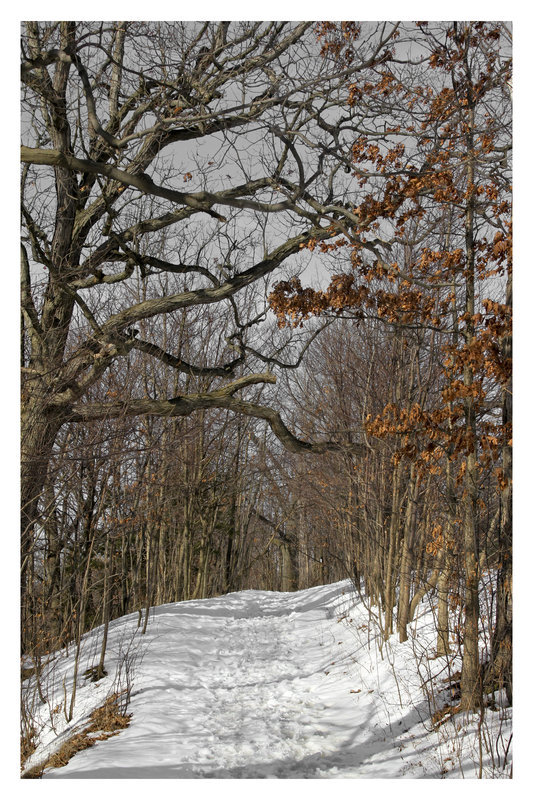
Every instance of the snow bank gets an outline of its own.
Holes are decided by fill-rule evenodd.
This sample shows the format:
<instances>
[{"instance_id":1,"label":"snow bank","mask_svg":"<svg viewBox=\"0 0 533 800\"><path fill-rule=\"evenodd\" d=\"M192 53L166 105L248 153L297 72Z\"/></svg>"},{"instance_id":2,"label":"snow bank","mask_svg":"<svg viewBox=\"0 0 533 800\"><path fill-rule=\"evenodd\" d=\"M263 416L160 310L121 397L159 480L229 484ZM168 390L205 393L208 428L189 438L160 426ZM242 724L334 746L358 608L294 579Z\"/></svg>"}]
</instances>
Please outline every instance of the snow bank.
<instances>
[{"instance_id":1,"label":"snow bank","mask_svg":"<svg viewBox=\"0 0 533 800\"><path fill-rule=\"evenodd\" d=\"M354 593L349 581L292 593L245 591L210 599L170 604L153 609L146 635L139 634L137 614L111 623L106 668L109 676L94 684L83 672L97 663L102 630L96 629L84 638L73 721L66 723L64 710L72 694L73 652L55 655L42 681L49 700L35 708L41 742L26 767L40 763L88 720L89 714L111 694L129 685L131 724L117 735L75 755L65 767L45 770L43 779L124 778L236 779L439 778L509 777L511 766L511 713L500 696L482 718L458 716L433 731L430 713L447 699L444 683L456 666L433 658L434 626L429 605L423 606L411 628L409 641L401 645L394 636L383 644L377 620Z\"/></svg>"}]
</instances>

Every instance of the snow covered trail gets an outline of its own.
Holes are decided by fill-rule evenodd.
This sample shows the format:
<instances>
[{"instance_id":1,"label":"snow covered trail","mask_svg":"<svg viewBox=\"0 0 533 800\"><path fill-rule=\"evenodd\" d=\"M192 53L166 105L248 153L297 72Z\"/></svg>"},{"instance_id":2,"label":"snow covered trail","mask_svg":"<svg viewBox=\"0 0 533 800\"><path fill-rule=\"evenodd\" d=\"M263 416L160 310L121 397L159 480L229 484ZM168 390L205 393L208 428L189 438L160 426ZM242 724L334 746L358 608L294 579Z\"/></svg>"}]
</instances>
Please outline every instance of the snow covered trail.
<instances>
[{"instance_id":1,"label":"snow covered trail","mask_svg":"<svg viewBox=\"0 0 533 800\"><path fill-rule=\"evenodd\" d=\"M142 659L136 664L130 705L131 725L117 735L75 755L65 767L46 770L42 779L129 778L225 779L288 778L418 778L475 777L478 766L469 754L476 751L475 736L463 725L460 738L429 730L428 708L411 648L392 641L384 659L381 655L379 637L373 633L367 611L346 582L290 593L246 591L211 599L170 604L154 609L146 634L133 637L142 649ZM40 746L31 761L38 764L76 729L81 730L90 713L112 692L115 669L138 627L136 614L111 623L106 665L110 675L96 684L82 680L76 695L76 715L70 726L43 728ZM72 654L59 658L56 670L57 702L72 673ZM87 634L83 667L97 663L100 629ZM500 717L494 714L494 724L501 724ZM511 728L500 728L507 737Z\"/></svg>"},{"instance_id":2,"label":"snow covered trail","mask_svg":"<svg viewBox=\"0 0 533 800\"><path fill-rule=\"evenodd\" d=\"M332 709L327 689L330 652L324 641L324 621L331 620L342 599L337 586L288 594L248 591L208 600L184 602L156 608L147 635L150 639L129 710L134 714L130 727L117 736L77 755L66 767L46 773L44 778L205 778L319 777L327 766L322 759L349 741L341 723L333 733L324 712ZM343 699L349 704L349 689L344 687Z\"/></svg>"}]
</instances>

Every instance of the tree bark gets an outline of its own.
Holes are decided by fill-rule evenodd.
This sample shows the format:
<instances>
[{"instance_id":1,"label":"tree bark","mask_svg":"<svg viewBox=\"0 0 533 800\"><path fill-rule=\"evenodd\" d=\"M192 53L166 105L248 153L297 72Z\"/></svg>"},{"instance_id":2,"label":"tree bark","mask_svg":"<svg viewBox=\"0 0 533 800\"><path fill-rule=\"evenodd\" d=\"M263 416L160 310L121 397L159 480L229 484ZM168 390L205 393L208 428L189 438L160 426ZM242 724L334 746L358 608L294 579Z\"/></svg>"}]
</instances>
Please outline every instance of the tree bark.
<instances>
[{"instance_id":1,"label":"tree bark","mask_svg":"<svg viewBox=\"0 0 533 800\"><path fill-rule=\"evenodd\" d=\"M467 449L463 506L464 513L463 533L465 589L465 611L462 672L461 677L461 701L466 710L480 706L482 691L479 652L479 550L477 512L478 488L477 461L477 426L473 368L467 356L463 372L463 381L467 394L464 403L464 414ZM471 81L467 90L468 111L467 116L467 192L465 226L465 250L466 258L465 281L465 317L464 336L466 353L472 347L475 337L474 315L475 311L475 242L474 235L475 196L474 139L474 104ZM469 67L465 57L466 71L469 76Z\"/></svg>"},{"instance_id":2,"label":"tree bark","mask_svg":"<svg viewBox=\"0 0 533 800\"><path fill-rule=\"evenodd\" d=\"M418 497L418 487L415 464L411 464L407 493L407 502L405 514L404 529L400 574L400 580L398 606L398 620L397 625L400 643L407 641L407 625L409 621L410 594L412 579L412 551L416 513L416 505Z\"/></svg>"}]
</instances>

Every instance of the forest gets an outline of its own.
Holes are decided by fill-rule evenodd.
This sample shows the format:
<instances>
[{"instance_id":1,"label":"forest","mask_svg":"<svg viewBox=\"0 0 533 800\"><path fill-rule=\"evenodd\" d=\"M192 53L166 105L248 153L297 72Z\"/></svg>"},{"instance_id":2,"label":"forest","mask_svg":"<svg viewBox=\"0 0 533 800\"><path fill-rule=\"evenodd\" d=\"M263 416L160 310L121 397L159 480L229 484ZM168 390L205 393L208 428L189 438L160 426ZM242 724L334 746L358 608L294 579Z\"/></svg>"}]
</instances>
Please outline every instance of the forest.
<instances>
[{"instance_id":1,"label":"forest","mask_svg":"<svg viewBox=\"0 0 533 800\"><path fill-rule=\"evenodd\" d=\"M249 589L289 592L348 579L378 612L383 637L404 640L421 599L434 595L438 655L460 652L459 707L477 709L487 692L503 688L512 704L512 33L504 22L38 22L21 24L21 650L37 674L50 653L132 611L145 631L153 606ZM96 673L105 672L106 636Z\"/></svg>"}]
</instances>

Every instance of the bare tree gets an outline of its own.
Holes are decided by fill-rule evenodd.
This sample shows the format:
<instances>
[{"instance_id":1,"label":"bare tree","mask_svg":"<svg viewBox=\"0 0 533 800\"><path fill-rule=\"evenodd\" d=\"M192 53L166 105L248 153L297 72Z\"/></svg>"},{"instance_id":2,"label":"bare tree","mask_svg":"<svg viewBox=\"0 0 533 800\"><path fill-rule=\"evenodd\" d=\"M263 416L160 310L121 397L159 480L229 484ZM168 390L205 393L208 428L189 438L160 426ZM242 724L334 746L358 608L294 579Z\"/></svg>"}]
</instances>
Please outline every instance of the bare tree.
<instances>
[{"instance_id":1,"label":"bare tree","mask_svg":"<svg viewBox=\"0 0 533 800\"><path fill-rule=\"evenodd\" d=\"M33 531L54 442L62 426L94 420L143 415L186 416L199 409L222 408L264 420L287 448L301 452L338 447L338 443L307 443L290 432L274 406L252 403L241 394L250 386L275 383L276 354L249 349L249 332L264 320L266 282L310 240L323 242L337 235L350 161L348 145L358 113L341 105L339 98L347 79L379 62L396 26L383 23L368 25L351 64L340 70L335 62L320 57L313 23L261 23L28 22L23 25L21 74L23 87L22 206L22 342L23 396L22 419L22 575L29 570ZM159 396L124 390L118 398L91 399L90 393L114 363L130 359L137 352L184 375L203 375L218 379L210 391ZM212 305L223 305L234 326L223 346L194 353L190 362L161 342L162 320ZM248 306L239 310L234 299L247 290Z\"/></svg>"}]
</instances>

